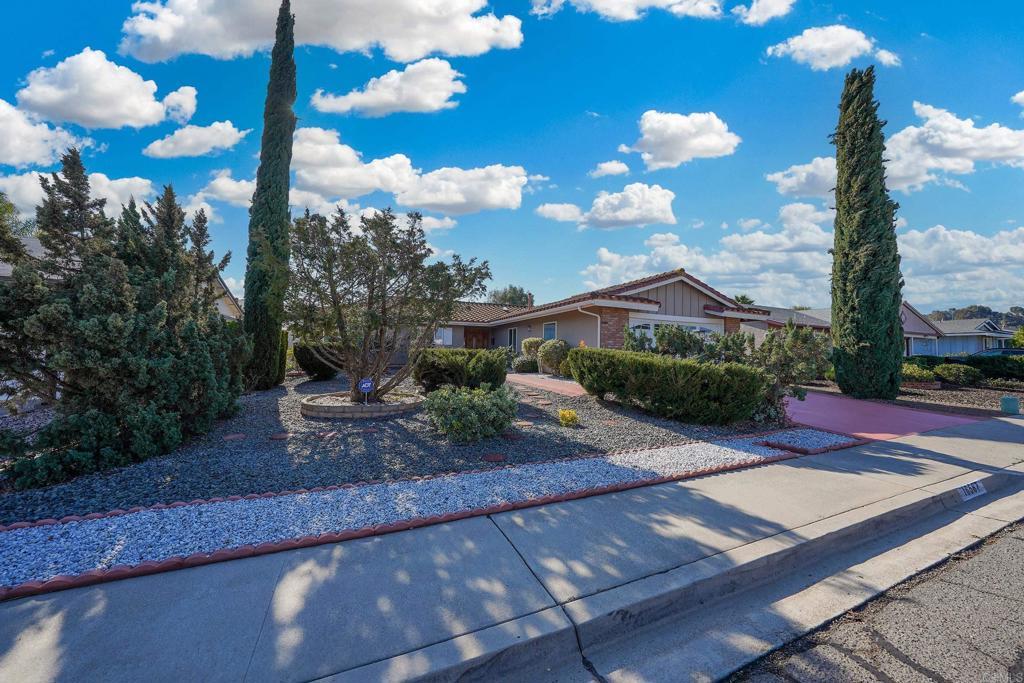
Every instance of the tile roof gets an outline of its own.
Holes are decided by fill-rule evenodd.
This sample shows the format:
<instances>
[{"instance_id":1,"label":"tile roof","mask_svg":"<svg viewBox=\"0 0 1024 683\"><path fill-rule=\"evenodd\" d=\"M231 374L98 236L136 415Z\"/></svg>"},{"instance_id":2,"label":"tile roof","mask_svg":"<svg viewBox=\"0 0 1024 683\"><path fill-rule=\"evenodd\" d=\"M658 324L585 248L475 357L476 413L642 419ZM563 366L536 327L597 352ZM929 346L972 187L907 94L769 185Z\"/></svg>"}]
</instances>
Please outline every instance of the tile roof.
<instances>
[{"instance_id":1,"label":"tile roof","mask_svg":"<svg viewBox=\"0 0 1024 683\"><path fill-rule=\"evenodd\" d=\"M945 334L961 334L975 332L982 333L987 332L992 333L992 330L986 329L981 329L986 322L991 322L988 318L973 318L971 319L945 320L943 321L933 321L936 326ZM991 323L998 328L999 326L994 323Z\"/></svg>"},{"instance_id":2,"label":"tile roof","mask_svg":"<svg viewBox=\"0 0 1024 683\"><path fill-rule=\"evenodd\" d=\"M529 307L521 306L511 306L486 302L473 302L461 301L456 303L455 311L453 315L453 321L462 322L489 322L508 314L526 311Z\"/></svg>"},{"instance_id":3,"label":"tile roof","mask_svg":"<svg viewBox=\"0 0 1024 683\"><path fill-rule=\"evenodd\" d=\"M769 313L768 323L783 325L791 319L798 325L808 327L829 328L829 320L812 315L810 310L798 310L779 307L762 306L758 308L766 309Z\"/></svg>"},{"instance_id":4,"label":"tile roof","mask_svg":"<svg viewBox=\"0 0 1024 683\"><path fill-rule=\"evenodd\" d=\"M529 313L540 313L553 308L600 299L645 304L661 305L658 300L622 294L637 289L657 286L661 283L679 278L693 285L711 292L730 307L738 306L735 301L681 269L676 269L574 295L538 306L531 307L503 306L496 304L473 302L459 302L452 320L458 322L468 322L491 323Z\"/></svg>"}]
</instances>

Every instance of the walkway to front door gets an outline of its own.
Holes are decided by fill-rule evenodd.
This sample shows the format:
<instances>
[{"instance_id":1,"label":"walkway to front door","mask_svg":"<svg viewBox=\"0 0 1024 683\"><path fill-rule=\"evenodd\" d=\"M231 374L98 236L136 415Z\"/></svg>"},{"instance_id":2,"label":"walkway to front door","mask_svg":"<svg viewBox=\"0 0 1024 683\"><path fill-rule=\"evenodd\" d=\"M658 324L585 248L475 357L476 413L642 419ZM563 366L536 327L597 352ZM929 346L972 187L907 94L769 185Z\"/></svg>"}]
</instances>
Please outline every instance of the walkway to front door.
<instances>
[{"instance_id":1,"label":"walkway to front door","mask_svg":"<svg viewBox=\"0 0 1024 683\"><path fill-rule=\"evenodd\" d=\"M509 373L506 378L507 383L538 389L569 397L586 396L585 390L576 382L572 380L557 378L550 375Z\"/></svg>"}]
</instances>

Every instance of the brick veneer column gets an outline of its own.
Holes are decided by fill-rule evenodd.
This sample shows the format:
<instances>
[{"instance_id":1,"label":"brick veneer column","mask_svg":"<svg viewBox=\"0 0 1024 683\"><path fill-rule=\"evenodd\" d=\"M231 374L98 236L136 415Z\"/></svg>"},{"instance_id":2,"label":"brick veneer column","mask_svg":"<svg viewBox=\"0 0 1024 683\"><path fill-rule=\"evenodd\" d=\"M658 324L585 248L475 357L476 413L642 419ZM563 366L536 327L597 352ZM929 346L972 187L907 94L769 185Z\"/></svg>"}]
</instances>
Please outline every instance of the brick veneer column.
<instances>
[{"instance_id":1,"label":"brick veneer column","mask_svg":"<svg viewBox=\"0 0 1024 683\"><path fill-rule=\"evenodd\" d=\"M724 329L725 333L731 333L740 331L740 320L736 318L724 317Z\"/></svg>"},{"instance_id":2,"label":"brick veneer column","mask_svg":"<svg viewBox=\"0 0 1024 683\"><path fill-rule=\"evenodd\" d=\"M629 317L628 310L616 308L600 307L592 310L601 316L600 330L601 348L621 349L624 342L624 329L628 323Z\"/></svg>"}]
</instances>

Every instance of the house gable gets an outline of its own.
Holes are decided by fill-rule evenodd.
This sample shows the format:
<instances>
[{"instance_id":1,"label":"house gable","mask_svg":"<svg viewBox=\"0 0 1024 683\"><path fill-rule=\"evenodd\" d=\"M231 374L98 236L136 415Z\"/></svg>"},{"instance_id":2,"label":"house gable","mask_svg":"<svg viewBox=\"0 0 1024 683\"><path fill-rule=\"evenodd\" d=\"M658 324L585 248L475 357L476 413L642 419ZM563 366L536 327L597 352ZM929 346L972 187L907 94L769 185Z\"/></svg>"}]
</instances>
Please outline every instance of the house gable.
<instances>
[{"instance_id":1,"label":"house gable","mask_svg":"<svg viewBox=\"0 0 1024 683\"><path fill-rule=\"evenodd\" d=\"M662 315L698 318L706 317L705 306L710 305L722 305L721 301L700 290L689 282L680 279L634 292L629 294L660 302L660 306L657 314Z\"/></svg>"}]
</instances>

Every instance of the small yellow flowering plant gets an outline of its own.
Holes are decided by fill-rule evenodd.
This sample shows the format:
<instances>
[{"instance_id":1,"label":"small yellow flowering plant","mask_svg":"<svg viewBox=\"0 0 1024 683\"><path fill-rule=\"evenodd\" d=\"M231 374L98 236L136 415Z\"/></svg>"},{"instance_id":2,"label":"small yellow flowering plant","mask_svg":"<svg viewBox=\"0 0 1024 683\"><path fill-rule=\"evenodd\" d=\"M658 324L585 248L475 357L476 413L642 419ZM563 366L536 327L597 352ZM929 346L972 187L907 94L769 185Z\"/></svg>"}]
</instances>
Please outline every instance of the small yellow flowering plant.
<instances>
[{"instance_id":1,"label":"small yellow flowering plant","mask_svg":"<svg viewBox=\"0 0 1024 683\"><path fill-rule=\"evenodd\" d=\"M579 418L575 410L569 409L560 409L558 412L559 421L563 427L577 427L580 423Z\"/></svg>"}]
</instances>

